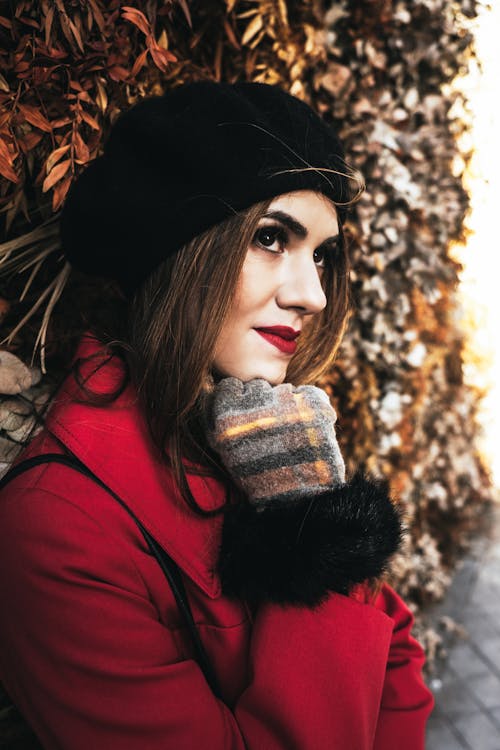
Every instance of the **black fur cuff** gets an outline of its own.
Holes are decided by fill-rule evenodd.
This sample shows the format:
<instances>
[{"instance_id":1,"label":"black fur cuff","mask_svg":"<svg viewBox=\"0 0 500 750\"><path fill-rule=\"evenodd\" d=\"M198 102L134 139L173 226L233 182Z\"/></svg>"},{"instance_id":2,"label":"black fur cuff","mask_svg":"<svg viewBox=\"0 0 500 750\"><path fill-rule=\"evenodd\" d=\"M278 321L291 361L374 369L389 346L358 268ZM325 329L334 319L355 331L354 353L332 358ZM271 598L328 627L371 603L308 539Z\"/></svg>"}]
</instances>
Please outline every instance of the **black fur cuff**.
<instances>
[{"instance_id":1,"label":"black fur cuff","mask_svg":"<svg viewBox=\"0 0 500 750\"><path fill-rule=\"evenodd\" d=\"M219 563L223 591L226 595L244 598L252 602L270 601L275 603L316 606L331 592L348 593L354 585L381 575L400 543L402 535L400 513L391 501L386 480L368 478L358 471L349 482L330 489L315 497L288 504L284 501L260 507L246 502L229 508L224 523Z\"/></svg>"}]
</instances>

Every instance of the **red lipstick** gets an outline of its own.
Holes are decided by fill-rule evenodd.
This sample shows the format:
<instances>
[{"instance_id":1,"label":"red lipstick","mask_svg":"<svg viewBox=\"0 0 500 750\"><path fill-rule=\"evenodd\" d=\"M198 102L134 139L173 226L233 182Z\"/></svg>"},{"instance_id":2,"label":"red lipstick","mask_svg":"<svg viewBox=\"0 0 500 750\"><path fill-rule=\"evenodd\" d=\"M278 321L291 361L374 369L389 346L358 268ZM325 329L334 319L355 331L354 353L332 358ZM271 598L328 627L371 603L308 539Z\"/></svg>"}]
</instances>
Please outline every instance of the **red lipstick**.
<instances>
[{"instance_id":1,"label":"red lipstick","mask_svg":"<svg viewBox=\"0 0 500 750\"><path fill-rule=\"evenodd\" d=\"M291 355L296 351L297 345L295 339L300 335L300 331L296 331L292 328L284 326L273 326L271 327L264 327L255 329L262 337L277 348L284 353Z\"/></svg>"}]
</instances>

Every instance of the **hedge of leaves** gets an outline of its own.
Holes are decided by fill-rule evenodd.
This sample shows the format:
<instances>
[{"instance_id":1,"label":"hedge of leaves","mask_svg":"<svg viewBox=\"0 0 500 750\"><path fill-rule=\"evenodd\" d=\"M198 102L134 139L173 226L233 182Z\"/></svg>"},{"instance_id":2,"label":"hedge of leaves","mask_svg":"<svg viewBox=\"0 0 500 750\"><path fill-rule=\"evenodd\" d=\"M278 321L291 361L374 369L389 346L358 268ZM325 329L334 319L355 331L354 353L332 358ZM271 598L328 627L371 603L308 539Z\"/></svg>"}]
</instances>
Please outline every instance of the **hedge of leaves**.
<instances>
[{"instance_id":1,"label":"hedge of leaves","mask_svg":"<svg viewBox=\"0 0 500 750\"><path fill-rule=\"evenodd\" d=\"M69 273L58 253L56 218L72 179L99 151L102 139L121 110L140 98L196 78L274 82L311 103L341 131L352 161L365 175L368 190L349 218L356 310L334 371L325 382L339 413L339 436L349 469L363 463L372 471L390 477L394 492L406 508L410 531L404 552L395 565L395 584L416 608L443 595L455 553L465 544L464 531L473 527L489 496L489 479L475 448L478 395L464 385L462 377L462 333L455 324L457 265L448 256L449 243L460 236L467 201L455 163L457 133L463 126L452 114L456 96L450 85L469 55L472 41L466 21L476 13L475 0L345 0L334 2L268 0L146 1L124 6L115 0L20 0L12 13L0 16L0 174L0 212L7 235L0 254L6 276L0 310L9 348L25 359L36 340L38 346L46 306L55 318L66 308L59 299ZM24 393L35 400L43 396L43 382Z\"/></svg>"}]
</instances>

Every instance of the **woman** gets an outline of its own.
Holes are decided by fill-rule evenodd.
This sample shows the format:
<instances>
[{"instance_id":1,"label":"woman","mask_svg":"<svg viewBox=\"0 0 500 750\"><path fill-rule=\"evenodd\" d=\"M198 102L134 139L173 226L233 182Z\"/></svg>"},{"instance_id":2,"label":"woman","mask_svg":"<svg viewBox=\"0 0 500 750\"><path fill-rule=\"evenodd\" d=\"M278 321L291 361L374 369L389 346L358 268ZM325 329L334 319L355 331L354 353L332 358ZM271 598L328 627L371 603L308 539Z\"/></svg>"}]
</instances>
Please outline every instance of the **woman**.
<instances>
[{"instance_id":1,"label":"woman","mask_svg":"<svg viewBox=\"0 0 500 750\"><path fill-rule=\"evenodd\" d=\"M123 293L123 313L112 328L87 330L74 357L74 368L57 395L43 428L22 456L42 461L8 482L0 503L0 594L5 606L0 616L0 678L46 748L188 749L206 748L388 750L421 748L432 699L420 676L424 653L410 635L412 616L397 594L379 578L400 541L399 519L383 482L357 474L348 481L335 435L335 414L324 392L310 384L332 363L348 314L348 261L341 228L357 176L346 167L337 136L308 106L272 85L198 82L141 102L117 119L102 156L89 166L70 191L62 219L62 244L68 260L81 272L113 280ZM44 458L48 453L80 460L83 470ZM168 585L157 556L181 571Z\"/></svg>"}]
</instances>

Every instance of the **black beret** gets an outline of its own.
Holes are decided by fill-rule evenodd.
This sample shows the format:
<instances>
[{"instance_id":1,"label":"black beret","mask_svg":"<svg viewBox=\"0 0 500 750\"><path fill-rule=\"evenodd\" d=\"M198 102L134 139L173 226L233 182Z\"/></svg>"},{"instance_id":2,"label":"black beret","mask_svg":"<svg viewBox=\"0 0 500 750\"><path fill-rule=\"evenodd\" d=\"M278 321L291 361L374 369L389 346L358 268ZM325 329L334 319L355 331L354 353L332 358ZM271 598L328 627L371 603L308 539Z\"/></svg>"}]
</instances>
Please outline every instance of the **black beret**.
<instances>
[{"instance_id":1,"label":"black beret","mask_svg":"<svg viewBox=\"0 0 500 750\"><path fill-rule=\"evenodd\" d=\"M238 212L260 201L293 191L307 189L319 191L339 203L347 202L353 194L341 144L333 129L305 103L274 85L242 82L234 84L200 81L182 85L160 96L143 99L118 117L104 146L104 153L90 164L72 185L62 211L61 236L63 251L73 266L86 273L116 280L129 295L159 263L194 237ZM344 219L344 207L339 207L340 221Z\"/></svg>"}]
</instances>

